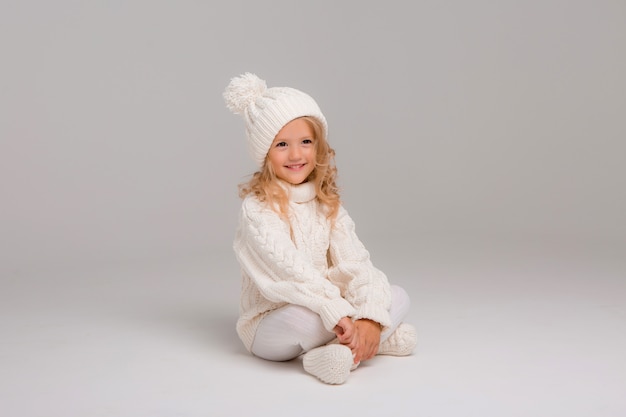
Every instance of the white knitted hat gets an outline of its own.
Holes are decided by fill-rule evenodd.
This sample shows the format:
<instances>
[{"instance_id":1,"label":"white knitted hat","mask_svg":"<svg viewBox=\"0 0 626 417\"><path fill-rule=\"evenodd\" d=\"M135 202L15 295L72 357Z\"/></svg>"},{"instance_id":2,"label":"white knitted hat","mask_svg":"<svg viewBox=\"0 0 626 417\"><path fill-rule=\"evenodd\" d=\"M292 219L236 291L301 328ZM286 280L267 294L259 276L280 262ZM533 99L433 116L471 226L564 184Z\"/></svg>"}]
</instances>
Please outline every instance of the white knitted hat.
<instances>
[{"instance_id":1,"label":"white knitted hat","mask_svg":"<svg viewBox=\"0 0 626 417\"><path fill-rule=\"evenodd\" d=\"M262 166L272 143L278 132L289 122L299 117L308 116L317 118L321 123L326 134L328 129L326 120L315 100L306 93L290 87L279 87L267 88L266 82L254 74L245 73L232 79L223 94L227 106L234 114L242 114L246 125L246 132L251 155L258 165Z\"/></svg>"}]
</instances>

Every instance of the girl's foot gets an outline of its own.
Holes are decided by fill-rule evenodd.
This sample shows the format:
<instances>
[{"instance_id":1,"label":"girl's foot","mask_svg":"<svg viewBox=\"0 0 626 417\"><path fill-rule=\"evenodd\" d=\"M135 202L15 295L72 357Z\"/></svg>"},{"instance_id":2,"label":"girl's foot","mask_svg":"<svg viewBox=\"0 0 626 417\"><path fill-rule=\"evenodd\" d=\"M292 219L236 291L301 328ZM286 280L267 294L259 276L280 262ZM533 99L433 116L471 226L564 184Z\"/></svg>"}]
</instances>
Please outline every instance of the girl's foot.
<instances>
[{"instance_id":1,"label":"girl's foot","mask_svg":"<svg viewBox=\"0 0 626 417\"><path fill-rule=\"evenodd\" d=\"M311 350L304 354L303 359L304 370L327 384L343 384L348 378L353 362L353 356L351 350L346 346L339 344L329 344Z\"/></svg>"},{"instance_id":2,"label":"girl's foot","mask_svg":"<svg viewBox=\"0 0 626 417\"><path fill-rule=\"evenodd\" d=\"M410 355L416 346L417 342L417 337L416 330L411 324L401 323L391 335L388 339L381 343L378 354L382 355L405 356Z\"/></svg>"}]
</instances>

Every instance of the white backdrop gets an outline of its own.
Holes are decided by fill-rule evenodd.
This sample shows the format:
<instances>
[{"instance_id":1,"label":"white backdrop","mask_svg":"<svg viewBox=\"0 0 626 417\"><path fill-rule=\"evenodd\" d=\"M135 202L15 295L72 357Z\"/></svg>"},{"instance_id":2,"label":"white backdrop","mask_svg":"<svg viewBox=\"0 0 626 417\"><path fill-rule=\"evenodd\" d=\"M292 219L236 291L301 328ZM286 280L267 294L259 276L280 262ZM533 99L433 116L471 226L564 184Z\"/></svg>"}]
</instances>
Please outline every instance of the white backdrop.
<instances>
[{"instance_id":1,"label":"white backdrop","mask_svg":"<svg viewBox=\"0 0 626 417\"><path fill-rule=\"evenodd\" d=\"M626 240L626 121L626 3L619 1L475 1L402 2L322 1L303 3L288 1L152 1L142 0L83 2L60 0L53 2L25 0L0 3L0 228L0 269L13 274L27 268L201 255L231 246L239 203L235 187L256 168L246 154L243 121L225 108L221 95L230 78L246 71L255 72L271 86L292 86L314 95L329 120L331 143L336 150L345 203L364 239L456 233L499 236L531 236L613 242Z\"/></svg>"}]
</instances>

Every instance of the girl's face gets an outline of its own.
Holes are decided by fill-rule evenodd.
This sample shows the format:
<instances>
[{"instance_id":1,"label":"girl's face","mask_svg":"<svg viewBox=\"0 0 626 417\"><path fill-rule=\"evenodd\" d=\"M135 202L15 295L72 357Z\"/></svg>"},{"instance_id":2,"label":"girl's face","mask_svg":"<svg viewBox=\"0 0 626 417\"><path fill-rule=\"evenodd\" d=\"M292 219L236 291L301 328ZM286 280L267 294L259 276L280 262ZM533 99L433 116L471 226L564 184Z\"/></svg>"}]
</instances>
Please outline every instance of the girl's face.
<instances>
[{"instance_id":1,"label":"girl's face","mask_svg":"<svg viewBox=\"0 0 626 417\"><path fill-rule=\"evenodd\" d=\"M315 160L316 154L314 133L308 123L302 119L294 119L283 127L276 136L272 144L268 153L268 158L273 170L277 177L291 184L296 185L305 182L315 167Z\"/></svg>"}]
</instances>

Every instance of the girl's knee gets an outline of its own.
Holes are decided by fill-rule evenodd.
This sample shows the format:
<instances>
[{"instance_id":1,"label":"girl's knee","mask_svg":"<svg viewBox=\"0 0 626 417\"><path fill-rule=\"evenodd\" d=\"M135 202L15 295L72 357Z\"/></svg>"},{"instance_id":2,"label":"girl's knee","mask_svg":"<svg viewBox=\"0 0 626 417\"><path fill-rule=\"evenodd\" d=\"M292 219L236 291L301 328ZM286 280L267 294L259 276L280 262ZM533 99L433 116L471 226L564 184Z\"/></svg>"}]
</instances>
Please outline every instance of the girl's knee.
<instances>
[{"instance_id":1,"label":"girl's knee","mask_svg":"<svg viewBox=\"0 0 626 417\"><path fill-rule=\"evenodd\" d=\"M410 305L410 298L408 294L404 288L397 285L391 285L392 302L402 304Z\"/></svg>"},{"instance_id":2,"label":"girl's knee","mask_svg":"<svg viewBox=\"0 0 626 417\"><path fill-rule=\"evenodd\" d=\"M407 292L401 287L396 285L391 285L391 306L390 313L392 317L392 321L399 323L408 315L410 309L411 303L410 298Z\"/></svg>"}]
</instances>

